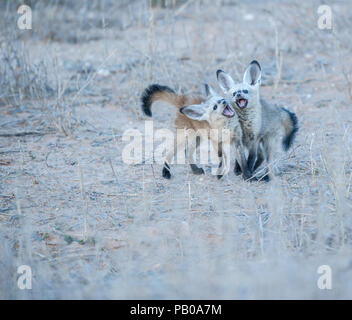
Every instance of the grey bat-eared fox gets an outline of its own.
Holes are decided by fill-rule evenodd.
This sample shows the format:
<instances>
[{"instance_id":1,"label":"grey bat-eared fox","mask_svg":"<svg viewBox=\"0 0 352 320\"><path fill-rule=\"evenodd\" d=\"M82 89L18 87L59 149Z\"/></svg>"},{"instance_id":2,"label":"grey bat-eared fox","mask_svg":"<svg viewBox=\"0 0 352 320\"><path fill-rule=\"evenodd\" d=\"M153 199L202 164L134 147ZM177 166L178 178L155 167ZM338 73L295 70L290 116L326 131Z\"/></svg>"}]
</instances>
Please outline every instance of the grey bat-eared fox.
<instances>
[{"instance_id":1,"label":"grey bat-eared fox","mask_svg":"<svg viewBox=\"0 0 352 320\"><path fill-rule=\"evenodd\" d=\"M230 156L222 144L232 142L235 146L235 156L237 160L237 164L241 171L245 179L250 178L250 173L247 167L247 160L242 143L242 130L236 113L231 105L222 97L215 92L209 85L205 84L206 97L178 94L169 87L155 84L145 89L142 96L142 111L148 116L152 116L151 108L153 103L157 101L164 101L174 106L179 110L175 122L176 129L192 129L196 132L201 129L205 129L212 144L220 159L220 165L217 171L217 175L219 179L229 170L230 164ZM193 155L197 148L197 139L192 139L190 143L188 139L188 157L192 170L194 174L204 174L204 170L195 165ZM166 154L162 175L167 179L171 179L170 164L175 154L173 146ZM210 133L210 129L229 129L230 134L229 141L224 141L222 136L220 139L214 139ZM181 145L184 146L184 140L175 142L177 153Z\"/></svg>"},{"instance_id":2,"label":"grey bat-eared fox","mask_svg":"<svg viewBox=\"0 0 352 320\"><path fill-rule=\"evenodd\" d=\"M295 114L284 108L268 104L260 98L261 69L260 64L256 61L252 61L245 71L242 83L235 83L231 76L221 70L217 70L217 76L218 82L225 96L230 102L237 114L241 125L243 137L243 144L248 150L248 160L247 165L251 175L259 167L264 160L270 165L272 161L273 154L275 150L277 139L283 135L282 144L284 150L286 151L291 147L298 129L298 120ZM266 181L270 180L271 172L267 171L263 178ZM236 162L235 173L241 174L241 167Z\"/></svg>"}]
</instances>

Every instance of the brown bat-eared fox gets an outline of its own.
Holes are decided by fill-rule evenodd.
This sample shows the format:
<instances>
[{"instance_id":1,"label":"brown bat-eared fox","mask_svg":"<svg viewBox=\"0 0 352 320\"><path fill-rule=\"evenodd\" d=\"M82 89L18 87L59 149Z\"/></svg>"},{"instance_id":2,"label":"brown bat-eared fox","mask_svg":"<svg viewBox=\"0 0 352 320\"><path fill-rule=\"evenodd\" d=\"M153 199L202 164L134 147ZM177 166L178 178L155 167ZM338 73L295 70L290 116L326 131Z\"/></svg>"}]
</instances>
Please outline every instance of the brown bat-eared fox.
<instances>
[{"instance_id":1,"label":"brown bat-eared fox","mask_svg":"<svg viewBox=\"0 0 352 320\"><path fill-rule=\"evenodd\" d=\"M250 174L247 168L247 160L242 143L242 131L236 113L230 104L222 97L217 94L209 85L205 84L206 97L178 94L169 87L154 84L145 89L142 96L142 111L148 116L152 116L151 108L153 103L157 101L164 101L174 106L179 110L175 122L176 129L191 129L195 132L202 129L206 130L209 138L220 159L220 165L217 174L219 180L229 170L230 164L230 156L221 144L233 142L235 146L235 154L238 165L245 179L250 178ZM191 167L194 174L204 174L204 170L196 165L193 157L194 153L197 148L197 139L192 139L188 144L188 156ZM175 154L173 147L167 152L162 173L163 177L167 179L171 179L170 164ZM229 141L213 139L209 129L217 129L221 131L223 129L229 129L230 134ZM180 146L185 146L184 141L187 138L185 136L182 141L175 141L176 149L178 153Z\"/></svg>"},{"instance_id":2,"label":"brown bat-eared fox","mask_svg":"<svg viewBox=\"0 0 352 320\"><path fill-rule=\"evenodd\" d=\"M221 70L217 70L217 76L218 82L226 97L230 102L237 114L241 125L243 136L243 144L248 150L248 161L247 165L251 174L259 167L264 160L270 165L272 160L278 138L283 134L282 145L285 152L291 147L298 129L298 120L295 114L284 108L272 105L270 105L260 98L261 67L257 61L252 61L245 71L242 83L235 83L231 76ZM240 174L242 169L236 162L235 173ZM271 173L268 170L263 179L270 180Z\"/></svg>"}]
</instances>

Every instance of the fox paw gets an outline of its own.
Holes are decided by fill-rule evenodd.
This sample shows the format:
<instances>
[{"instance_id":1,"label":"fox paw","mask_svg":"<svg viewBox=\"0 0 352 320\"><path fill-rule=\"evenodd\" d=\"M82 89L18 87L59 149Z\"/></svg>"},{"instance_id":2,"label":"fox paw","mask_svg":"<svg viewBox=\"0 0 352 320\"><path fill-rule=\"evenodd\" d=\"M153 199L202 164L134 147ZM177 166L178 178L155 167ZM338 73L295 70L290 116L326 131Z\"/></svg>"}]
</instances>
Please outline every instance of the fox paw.
<instances>
[{"instance_id":1,"label":"fox paw","mask_svg":"<svg viewBox=\"0 0 352 320\"><path fill-rule=\"evenodd\" d=\"M266 175L264 176L257 180L260 180L258 181L270 182L271 179L269 175Z\"/></svg>"},{"instance_id":2,"label":"fox paw","mask_svg":"<svg viewBox=\"0 0 352 320\"><path fill-rule=\"evenodd\" d=\"M166 179L171 179L171 174L169 169L165 167L164 167L162 171L162 176Z\"/></svg>"},{"instance_id":3,"label":"fox paw","mask_svg":"<svg viewBox=\"0 0 352 320\"><path fill-rule=\"evenodd\" d=\"M241 168L237 162L236 163L234 170L235 175L238 176L242 174L242 172Z\"/></svg>"},{"instance_id":4,"label":"fox paw","mask_svg":"<svg viewBox=\"0 0 352 320\"><path fill-rule=\"evenodd\" d=\"M193 174L197 175L201 175L205 174L205 173L203 168L199 168L199 167L195 165L191 165L191 167Z\"/></svg>"}]
</instances>

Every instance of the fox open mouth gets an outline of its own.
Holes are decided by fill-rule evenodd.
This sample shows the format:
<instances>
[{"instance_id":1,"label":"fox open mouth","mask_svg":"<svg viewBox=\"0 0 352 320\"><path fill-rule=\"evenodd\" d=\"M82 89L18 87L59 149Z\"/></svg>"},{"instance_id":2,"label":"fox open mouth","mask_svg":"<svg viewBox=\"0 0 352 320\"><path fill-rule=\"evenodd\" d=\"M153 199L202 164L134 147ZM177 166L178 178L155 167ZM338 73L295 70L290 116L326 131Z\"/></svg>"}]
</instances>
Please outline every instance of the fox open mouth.
<instances>
[{"instance_id":1,"label":"fox open mouth","mask_svg":"<svg viewBox=\"0 0 352 320\"><path fill-rule=\"evenodd\" d=\"M236 103L238 107L242 109L242 108L246 108L248 104L248 100L243 98L238 98L240 99L236 99Z\"/></svg>"},{"instance_id":2,"label":"fox open mouth","mask_svg":"<svg viewBox=\"0 0 352 320\"><path fill-rule=\"evenodd\" d=\"M228 105L224 108L222 115L223 114L225 116L229 118L233 117L235 114L234 110Z\"/></svg>"}]
</instances>

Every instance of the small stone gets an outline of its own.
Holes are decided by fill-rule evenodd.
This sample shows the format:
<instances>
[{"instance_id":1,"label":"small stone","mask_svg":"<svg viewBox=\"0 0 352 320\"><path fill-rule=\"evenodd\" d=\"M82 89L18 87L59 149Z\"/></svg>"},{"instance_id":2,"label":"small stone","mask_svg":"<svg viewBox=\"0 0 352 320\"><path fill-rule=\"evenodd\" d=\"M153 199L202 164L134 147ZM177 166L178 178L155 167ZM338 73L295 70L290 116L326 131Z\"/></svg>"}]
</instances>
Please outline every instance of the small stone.
<instances>
[{"instance_id":1,"label":"small stone","mask_svg":"<svg viewBox=\"0 0 352 320\"><path fill-rule=\"evenodd\" d=\"M98 75L104 77L108 77L110 75L110 71L106 69L102 68L101 70L100 68L97 72Z\"/></svg>"}]
</instances>

